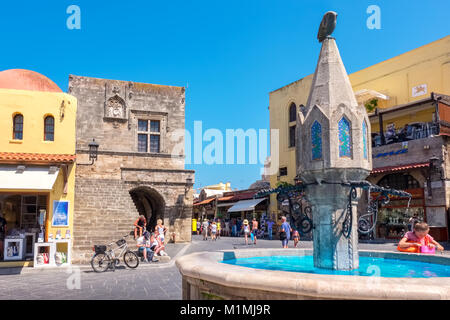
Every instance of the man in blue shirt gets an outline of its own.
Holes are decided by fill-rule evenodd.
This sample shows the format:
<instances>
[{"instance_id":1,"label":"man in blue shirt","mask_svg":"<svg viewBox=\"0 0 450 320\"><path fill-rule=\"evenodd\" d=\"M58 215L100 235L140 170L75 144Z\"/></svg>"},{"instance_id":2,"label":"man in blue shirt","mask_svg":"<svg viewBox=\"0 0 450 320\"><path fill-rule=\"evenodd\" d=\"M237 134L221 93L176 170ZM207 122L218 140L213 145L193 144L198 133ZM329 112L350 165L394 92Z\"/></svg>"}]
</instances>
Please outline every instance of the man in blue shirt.
<instances>
[{"instance_id":1,"label":"man in blue shirt","mask_svg":"<svg viewBox=\"0 0 450 320\"><path fill-rule=\"evenodd\" d=\"M282 216L282 222L280 236L281 241L282 239L282 244L283 248L288 248L288 244L292 230L291 226L290 225L286 220L286 216ZM283 236L283 232L285 233L285 237Z\"/></svg>"}]
</instances>

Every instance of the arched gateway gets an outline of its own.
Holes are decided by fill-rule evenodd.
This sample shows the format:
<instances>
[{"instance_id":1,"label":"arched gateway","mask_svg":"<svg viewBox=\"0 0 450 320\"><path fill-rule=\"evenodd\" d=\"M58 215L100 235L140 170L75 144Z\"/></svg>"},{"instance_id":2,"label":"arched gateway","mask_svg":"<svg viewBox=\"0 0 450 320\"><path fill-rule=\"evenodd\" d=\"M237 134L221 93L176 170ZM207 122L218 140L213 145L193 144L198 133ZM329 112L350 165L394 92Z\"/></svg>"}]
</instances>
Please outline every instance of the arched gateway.
<instances>
[{"instance_id":1,"label":"arched gateway","mask_svg":"<svg viewBox=\"0 0 450 320\"><path fill-rule=\"evenodd\" d=\"M161 219L164 220L165 204L164 198L161 195L161 194L152 188L145 186L141 186L133 189L129 191L131 197L140 215L144 215L147 220L147 230L153 230L157 223L157 219Z\"/></svg>"}]
</instances>

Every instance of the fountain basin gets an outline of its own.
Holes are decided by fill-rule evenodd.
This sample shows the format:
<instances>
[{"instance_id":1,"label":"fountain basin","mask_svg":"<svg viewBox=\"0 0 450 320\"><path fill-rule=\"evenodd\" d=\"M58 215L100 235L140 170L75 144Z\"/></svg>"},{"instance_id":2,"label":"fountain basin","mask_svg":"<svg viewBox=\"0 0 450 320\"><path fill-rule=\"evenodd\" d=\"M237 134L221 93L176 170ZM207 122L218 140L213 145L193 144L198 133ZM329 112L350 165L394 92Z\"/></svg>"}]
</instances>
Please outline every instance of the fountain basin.
<instances>
[{"instance_id":1,"label":"fountain basin","mask_svg":"<svg viewBox=\"0 0 450 320\"><path fill-rule=\"evenodd\" d=\"M409 278L349 275L334 275L272 270L257 269L230 264L235 259L243 259L257 257L298 256L312 255L312 249L283 249L252 249L230 250L194 253L177 259L176 264L182 275L183 299L201 300L206 299L245 299L266 300L289 299L445 299L450 300L450 277ZM450 266L450 257L441 255L424 255L408 253L399 253L383 251L359 251L360 257L368 257L422 262Z\"/></svg>"}]
</instances>

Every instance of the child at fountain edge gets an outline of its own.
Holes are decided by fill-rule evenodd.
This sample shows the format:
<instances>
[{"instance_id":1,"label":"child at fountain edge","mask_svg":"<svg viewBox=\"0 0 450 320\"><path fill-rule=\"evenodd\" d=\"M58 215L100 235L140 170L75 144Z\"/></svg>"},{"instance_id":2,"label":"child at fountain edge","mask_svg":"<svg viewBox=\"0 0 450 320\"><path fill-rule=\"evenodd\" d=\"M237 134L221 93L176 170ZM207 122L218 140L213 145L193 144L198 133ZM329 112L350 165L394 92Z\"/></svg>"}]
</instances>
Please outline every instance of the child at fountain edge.
<instances>
[{"instance_id":1,"label":"child at fountain edge","mask_svg":"<svg viewBox=\"0 0 450 320\"><path fill-rule=\"evenodd\" d=\"M294 247L296 248L298 244L300 237L299 232L296 230L293 231L293 235Z\"/></svg>"},{"instance_id":2,"label":"child at fountain edge","mask_svg":"<svg viewBox=\"0 0 450 320\"><path fill-rule=\"evenodd\" d=\"M440 251L442 251L445 249L429 235L429 227L427 223L423 222L419 222L414 225L414 231L408 231L403 237L399 243L398 248L403 249L414 248L417 253L420 253L420 247L424 246L428 246L430 248L435 248Z\"/></svg>"}]
</instances>

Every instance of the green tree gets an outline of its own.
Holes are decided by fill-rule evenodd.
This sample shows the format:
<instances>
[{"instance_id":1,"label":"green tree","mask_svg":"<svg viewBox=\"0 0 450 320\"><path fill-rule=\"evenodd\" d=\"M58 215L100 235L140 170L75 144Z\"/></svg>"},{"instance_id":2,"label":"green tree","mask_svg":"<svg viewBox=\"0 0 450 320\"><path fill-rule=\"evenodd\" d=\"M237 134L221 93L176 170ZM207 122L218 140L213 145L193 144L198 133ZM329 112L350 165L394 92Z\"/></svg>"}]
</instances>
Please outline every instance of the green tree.
<instances>
[{"instance_id":1,"label":"green tree","mask_svg":"<svg viewBox=\"0 0 450 320\"><path fill-rule=\"evenodd\" d=\"M372 113L378 106L378 99L374 98L365 103L365 107L368 113Z\"/></svg>"}]
</instances>

